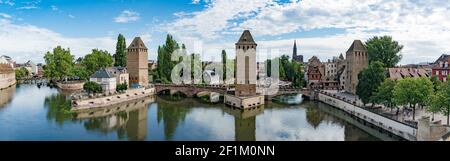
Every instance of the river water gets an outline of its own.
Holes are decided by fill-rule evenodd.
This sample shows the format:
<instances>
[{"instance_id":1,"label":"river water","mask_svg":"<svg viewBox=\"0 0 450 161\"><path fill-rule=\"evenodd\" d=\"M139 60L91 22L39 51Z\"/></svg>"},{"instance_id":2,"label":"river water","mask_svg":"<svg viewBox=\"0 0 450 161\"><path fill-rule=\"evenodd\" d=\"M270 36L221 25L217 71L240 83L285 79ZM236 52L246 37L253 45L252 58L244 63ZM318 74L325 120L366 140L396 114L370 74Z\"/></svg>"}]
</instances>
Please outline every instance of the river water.
<instances>
[{"instance_id":1,"label":"river water","mask_svg":"<svg viewBox=\"0 0 450 161\"><path fill-rule=\"evenodd\" d=\"M368 127L354 120L346 114L327 105L321 103L303 100L300 96L286 96L279 100L287 100L286 104L282 103L268 102L260 108L244 111L233 109L222 104L213 104L201 103L197 99L187 98L175 101L166 96L155 96L111 107L77 113L70 113L70 102L66 99L70 93L59 91L54 88L44 87L28 84L24 84L0 91L0 140L151 140L178 140L182 141L223 140L229 141L238 140L246 141L251 140L263 141L286 140L311 141L321 140L328 141L391 140L395 139Z\"/></svg>"}]
</instances>

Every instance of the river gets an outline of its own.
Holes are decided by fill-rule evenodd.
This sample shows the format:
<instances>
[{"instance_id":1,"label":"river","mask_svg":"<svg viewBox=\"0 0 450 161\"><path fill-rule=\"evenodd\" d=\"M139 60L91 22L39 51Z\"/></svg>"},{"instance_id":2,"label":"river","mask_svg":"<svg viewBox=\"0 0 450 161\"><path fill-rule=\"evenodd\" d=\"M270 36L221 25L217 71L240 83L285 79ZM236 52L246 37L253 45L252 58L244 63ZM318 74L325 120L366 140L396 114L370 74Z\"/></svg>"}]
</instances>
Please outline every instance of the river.
<instances>
[{"instance_id":1,"label":"river","mask_svg":"<svg viewBox=\"0 0 450 161\"><path fill-rule=\"evenodd\" d=\"M22 84L12 88L0 91L0 140L149 140L177 140L184 141L223 140L227 141L240 140L245 141L249 140L266 141L288 140L305 141L354 141L397 140L361 124L342 112L324 104L305 100L298 96L288 96L279 100L288 100L286 104L282 103L268 102L262 107L252 110L244 111L233 109L222 104L209 104L200 102L196 99L186 98L176 101L170 99L166 96L154 96L144 99L113 107L78 113L70 113L70 102L66 97L70 94L50 87L39 87L29 84Z\"/></svg>"}]
</instances>

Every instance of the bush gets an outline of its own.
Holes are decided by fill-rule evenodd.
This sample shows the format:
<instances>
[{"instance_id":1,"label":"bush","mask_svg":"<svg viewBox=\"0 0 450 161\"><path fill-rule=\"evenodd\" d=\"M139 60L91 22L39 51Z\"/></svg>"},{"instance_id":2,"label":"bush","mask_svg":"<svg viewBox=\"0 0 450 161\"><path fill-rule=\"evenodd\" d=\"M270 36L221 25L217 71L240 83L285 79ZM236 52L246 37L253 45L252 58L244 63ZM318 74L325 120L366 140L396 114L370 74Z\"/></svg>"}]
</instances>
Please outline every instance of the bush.
<instances>
[{"instance_id":1,"label":"bush","mask_svg":"<svg viewBox=\"0 0 450 161\"><path fill-rule=\"evenodd\" d=\"M102 89L101 85L100 85L97 83L95 82L89 81L85 83L83 87L83 89L87 91L89 93L101 93L102 91Z\"/></svg>"},{"instance_id":2,"label":"bush","mask_svg":"<svg viewBox=\"0 0 450 161\"><path fill-rule=\"evenodd\" d=\"M120 84L116 86L116 90L117 92L127 90L128 88L127 84L125 83L121 84Z\"/></svg>"}]
</instances>

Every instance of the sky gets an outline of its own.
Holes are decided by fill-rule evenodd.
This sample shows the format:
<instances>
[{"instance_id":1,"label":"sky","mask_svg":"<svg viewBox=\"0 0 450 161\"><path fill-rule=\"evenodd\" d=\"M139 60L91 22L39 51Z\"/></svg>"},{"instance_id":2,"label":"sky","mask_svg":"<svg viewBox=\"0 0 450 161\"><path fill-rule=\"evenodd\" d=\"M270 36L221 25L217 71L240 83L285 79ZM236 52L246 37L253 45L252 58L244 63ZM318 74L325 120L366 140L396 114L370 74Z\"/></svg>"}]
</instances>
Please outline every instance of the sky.
<instances>
[{"instance_id":1,"label":"sky","mask_svg":"<svg viewBox=\"0 0 450 161\"><path fill-rule=\"evenodd\" d=\"M324 61L345 52L354 40L366 41L373 36L390 35L403 46L401 64L433 62L442 54L450 54L450 2L446 0L307 0L94 0L0 0L0 55L8 55L20 63L30 60L42 64L44 54L59 45L65 48L70 48L72 54L79 58L87 54L93 49L102 49L114 54L117 36L120 32L126 37L128 45L136 35L141 37L149 49L149 59L156 59L158 46L163 44L167 34L172 34L178 42L186 44L188 51L201 54L204 60L220 61L220 51L225 48L230 58L234 57L234 46L243 30L250 30L258 46L258 59L263 60L270 52L272 57L282 54L292 55L293 40L297 40L298 53L304 55L305 61L313 56L317 56Z\"/></svg>"}]
</instances>

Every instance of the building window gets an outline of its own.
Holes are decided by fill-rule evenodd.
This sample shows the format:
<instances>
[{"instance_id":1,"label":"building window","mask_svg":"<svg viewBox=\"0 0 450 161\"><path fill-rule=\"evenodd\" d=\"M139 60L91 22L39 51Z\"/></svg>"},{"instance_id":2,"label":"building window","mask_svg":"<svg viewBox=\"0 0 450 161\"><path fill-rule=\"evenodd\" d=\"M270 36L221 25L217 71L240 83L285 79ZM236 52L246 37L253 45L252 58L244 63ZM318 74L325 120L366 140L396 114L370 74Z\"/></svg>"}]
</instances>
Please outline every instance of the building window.
<instances>
[{"instance_id":1,"label":"building window","mask_svg":"<svg viewBox=\"0 0 450 161\"><path fill-rule=\"evenodd\" d=\"M439 71L436 71L435 75L439 75Z\"/></svg>"}]
</instances>

